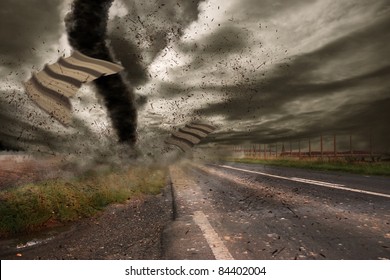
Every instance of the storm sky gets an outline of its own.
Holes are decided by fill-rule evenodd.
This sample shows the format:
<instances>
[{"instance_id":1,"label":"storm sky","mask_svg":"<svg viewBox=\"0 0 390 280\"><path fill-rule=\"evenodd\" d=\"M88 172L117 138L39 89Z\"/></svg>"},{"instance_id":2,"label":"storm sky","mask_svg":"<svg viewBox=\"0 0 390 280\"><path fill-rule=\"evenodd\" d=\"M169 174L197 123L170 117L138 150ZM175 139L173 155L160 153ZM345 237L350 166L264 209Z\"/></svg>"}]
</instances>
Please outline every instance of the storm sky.
<instances>
[{"instance_id":1,"label":"storm sky","mask_svg":"<svg viewBox=\"0 0 390 280\"><path fill-rule=\"evenodd\" d=\"M386 0L310 0L278 1L274 0L144 1L116 0L110 11L107 42L115 59L125 67L124 75L129 87L133 88L137 96L138 112L138 146L150 148L161 145L172 130L190 121L199 119L216 125L219 129L208 138L209 143L237 144L242 143L267 143L327 135L355 135L363 149L371 135L377 148L389 151L390 136L388 122L390 118L390 3ZM53 63L61 55L68 55L72 52L67 41L64 22L71 1L49 0L28 0L24 1L2 0L0 18L2 43L0 47L0 147L33 150L61 149L78 139L87 145L98 142L104 145L108 139L115 138L105 109L93 86L85 86L72 101L75 111L74 127L64 128L38 109L25 95L21 82L27 80L33 71L41 70L45 63Z\"/></svg>"}]
</instances>

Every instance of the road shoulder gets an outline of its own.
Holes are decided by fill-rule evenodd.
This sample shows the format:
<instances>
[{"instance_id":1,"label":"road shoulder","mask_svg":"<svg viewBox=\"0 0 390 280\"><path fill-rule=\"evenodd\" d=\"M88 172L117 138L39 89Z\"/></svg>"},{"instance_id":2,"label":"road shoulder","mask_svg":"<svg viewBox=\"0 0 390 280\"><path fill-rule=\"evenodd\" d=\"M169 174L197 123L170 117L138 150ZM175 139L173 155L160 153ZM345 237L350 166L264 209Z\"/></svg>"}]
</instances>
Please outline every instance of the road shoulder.
<instances>
[{"instance_id":1,"label":"road shoulder","mask_svg":"<svg viewBox=\"0 0 390 280\"><path fill-rule=\"evenodd\" d=\"M18 250L9 247L15 242L2 242L1 249L2 253L0 259L62 259L110 259L114 260L125 259L161 259L162 255L161 236L164 229L172 220L172 196L170 192L170 188L167 186L162 194L153 196L152 195L130 200L124 204L119 204L111 205L98 216L82 220L72 225L70 229L55 236L51 239L34 246L26 246ZM28 244L28 242L19 244L20 248Z\"/></svg>"}]
</instances>

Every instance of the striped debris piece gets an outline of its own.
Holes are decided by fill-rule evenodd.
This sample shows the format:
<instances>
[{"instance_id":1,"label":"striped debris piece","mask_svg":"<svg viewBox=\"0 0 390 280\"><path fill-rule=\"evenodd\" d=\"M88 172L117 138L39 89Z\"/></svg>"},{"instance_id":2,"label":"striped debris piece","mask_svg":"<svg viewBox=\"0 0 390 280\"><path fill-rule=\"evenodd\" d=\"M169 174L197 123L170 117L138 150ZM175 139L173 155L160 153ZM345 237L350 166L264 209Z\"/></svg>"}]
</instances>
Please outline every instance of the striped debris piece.
<instances>
[{"instance_id":1,"label":"striped debris piece","mask_svg":"<svg viewBox=\"0 0 390 280\"><path fill-rule=\"evenodd\" d=\"M190 150L204 138L216 129L215 127L208 124L200 123L191 123L186 125L182 128L177 131L173 132L171 136L165 141L165 143L179 147L184 153Z\"/></svg>"},{"instance_id":2,"label":"striped debris piece","mask_svg":"<svg viewBox=\"0 0 390 280\"><path fill-rule=\"evenodd\" d=\"M37 73L33 73L31 78L24 83L27 95L41 108L66 126L71 123L71 113L72 107L69 99L75 95L83 83L92 81L100 77L115 74L123 70L122 66L103 60L91 58L75 50L70 57L64 58L60 57L56 63L49 65L45 65L44 69Z\"/></svg>"}]
</instances>

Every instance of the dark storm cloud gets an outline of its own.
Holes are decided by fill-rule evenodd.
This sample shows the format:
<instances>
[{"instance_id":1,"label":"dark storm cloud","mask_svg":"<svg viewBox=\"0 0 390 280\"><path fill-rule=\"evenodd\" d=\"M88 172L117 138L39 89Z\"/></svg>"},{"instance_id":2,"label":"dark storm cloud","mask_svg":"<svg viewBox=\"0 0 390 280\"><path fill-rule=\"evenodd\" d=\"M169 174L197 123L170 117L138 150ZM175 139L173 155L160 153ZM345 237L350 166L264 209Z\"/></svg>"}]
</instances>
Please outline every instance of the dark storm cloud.
<instances>
[{"instance_id":1,"label":"dark storm cloud","mask_svg":"<svg viewBox=\"0 0 390 280\"><path fill-rule=\"evenodd\" d=\"M156 34L157 32L175 27L177 31L181 34L184 28L198 19L199 13L199 4L205 0L180 1L170 0L142 1L143 0L137 1L121 0L127 7L129 11L128 20L133 20L134 22L138 22L148 30L148 34ZM156 28L158 30L152 30Z\"/></svg>"},{"instance_id":2,"label":"dark storm cloud","mask_svg":"<svg viewBox=\"0 0 390 280\"><path fill-rule=\"evenodd\" d=\"M349 131L362 131L361 141L367 143L368 132L380 136L377 143L389 143L386 121L389 117L390 64L388 60L390 46L388 1L347 0L343 1L315 0L277 1L266 0L218 1L200 5L201 1L177 1L169 0L143 1L122 0L128 10L127 16L121 12L109 21L106 12L103 17L97 16L95 24L87 25L82 40L96 53L102 49L125 67L126 86L137 87L155 103L145 107L160 117L150 117L146 109L140 133L140 144L159 151L160 145L157 138L167 134L167 123L175 124L179 118L167 120L175 114L184 122L189 118L215 117L222 128L207 138L204 142L239 143L246 141L260 143L317 136L321 133L345 133ZM19 1L4 0L0 20L2 24L0 52L2 66L18 69L26 64L44 63L46 51L61 37L63 20L60 15L61 0ZM10 148L41 147L47 143L46 151L50 152L50 146L62 150L75 143L92 146L91 142L99 142L96 133L79 123L69 136L52 128L56 125L36 111L27 99L19 109L14 109L15 101L23 93L18 91L14 98L3 83L0 101L0 146ZM153 63L153 77L147 70ZM13 83L21 81L20 75L13 79ZM95 6L103 2L90 0ZM221 10L205 10L221 6ZM96 28L105 32L90 32ZM99 44L90 37L97 36ZM117 89L105 88L108 93ZM150 120L157 120L152 126ZM109 30L105 34L106 23ZM80 22L86 19L80 16Z\"/></svg>"},{"instance_id":3,"label":"dark storm cloud","mask_svg":"<svg viewBox=\"0 0 390 280\"><path fill-rule=\"evenodd\" d=\"M176 83L165 82L161 82L158 88L159 96L163 98L166 97L184 96L189 93L197 87L187 87L183 85Z\"/></svg>"},{"instance_id":4,"label":"dark storm cloud","mask_svg":"<svg viewBox=\"0 0 390 280\"><path fill-rule=\"evenodd\" d=\"M56 121L47 117L46 113L39 110L34 110L34 106L23 92L19 90L1 90L0 93L2 97L0 100L0 141L6 149L27 150L33 146L34 148L29 150L37 152L39 150L47 152L50 152L50 146L54 146L63 141L57 141L56 136L58 131L52 125Z\"/></svg>"},{"instance_id":5,"label":"dark storm cloud","mask_svg":"<svg viewBox=\"0 0 390 280\"><path fill-rule=\"evenodd\" d=\"M384 96L387 91L386 86L389 86L390 67L385 67L369 73L340 81L325 83L305 83L300 79L303 72L309 74L301 68L302 64L292 61L291 70L300 69L301 73L296 75L292 72L288 72L278 71L273 73L274 76L252 84L239 84L235 86L227 86L218 88L221 92L227 95L225 101L213 104L208 107L200 109L197 113L211 115L216 114L224 115L229 120L245 120L270 114L284 114L283 108L286 104L295 100L299 99L303 107L305 99L313 98L317 97L320 98L338 91L367 89L367 94L378 93ZM382 82L383 89L370 89ZM337 95L332 97L337 99ZM215 90L215 87L209 88Z\"/></svg>"},{"instance_id":6,"label":"dark storm cloud","mask_svg":"<svg viewBox=\"0 0 390 280\"><path fill-rule=\"evenodd\" d=\"M129 83L130 89L144 84L150 76L147 68L161 51L168 45L169 41L178 39L181 35L183 29L191 22L197 19L199 1L193 1L182 5L173 1L155 1L151 2L123 1L130 13L121 17L117 16L110 23L110 31L107 38L106 33L108 18L108 9L111 5L112 1L99 2L78 0L73 3L72 16L67 17L67 28L71 45L85 54L101 59L112 60L109 50L106 45L106 39L110 41L110 48L113 52L113 56L120 61L125 68L126 78ZM122 83L119 88L120 78L115 76L98 79L96 83L105 100L114 126L117 130L120 140L134 142L136 125L135 102L131 92L125 93L126 86ZM142 105L146 102L144 97L137 103ZM130 95L130 99L125 97Z\"/></svg>"},{"instance_id":7,"label":"dark storm cloud","mask_svg":"<svg viewBox=\"0 0 390 280\"><path fill-rule=\"evenodd\" d=\"M98 145L100 137L79 120L75 119L75 125L77 129L65 129L56 121L38 108L26 95L22 83L30 74L30 68L37 70L42 67L44 63L48 63L48 56L59 53L60 56L63 50L57 50L60 38L64 34L63 21L63 10L64 1L52 0L48 1L42 0L10 1L6 0L1 2L0 18L1 26L0 30L1 40L0 49L1 71L7 75L1 76L0 89L0 143L1 149L23 150L32 153L54 154L59 153L77 153L86 149L84 146ZM93 153L86 153L87 157Z\"/></svg>"},{"instance_id":8,"label":"dark storm cloud","mask_svg":"<svg viewBox=\"0 0 390 280\"><path fill-rule=\"evenodd\" d=\"M108 157L116 155L115 152L118 147L117 143L112 139L112 135L106 135L106 130L99 133L94 132L83 120L77 119L72 120L76 129L66 130L54 119L48 117L46 113L40 110L36 110L35 106L21 90L6 91L0 91L0 95L10 97L8 100L0 99L0 143L3 149L23 151L34 154L48 154L53 155L58 154L79 156L78 161L80 164L92 160L103 160L103 156ZM128 154L122 151L124 156Z\"/></svg>"},{"instance_id":9,"label":"dark storm cloud","mask_svg":"<svg viewBox=\"0 0 390 280\"><path fill-rule=\"evenodd\" d=\"M99 135L83 125L78 119L74 119L74 124L77 131L65 131L38 109L34 105L23 93L19 83L28 77L29 71L24 69L24 78L20 74L20 69L35 63L41 66L48 62L46 53L53 50L53 46L59 43L60 36L64 35L63 22L63 1L58 0L44 1L6 1L2 2L1 15L0 19L3 27L0 31L2 42L0 49L3 71L8 70L4 67L12 67L16 69L9 78L2 80L3 89L0 100L1 106L0 123L1 121L0 142L1 148L10 148L25 149L30 151L43 150L67 151L74 152L81 149L78 145L87 145L92 141L98 142ZM71 45L89 55L110 61L112 53L114 58L121 61L127 72L125 76L130 83L118 83L120 76L114 82L111 78L98 82L98 87L112 96L106 104L111 110L111 117L123 124L119 139L135 138L128 120L135 119L134 114L130 117L118 112L118 107L122 108L128 103L122 101L130 95L122 93L120 98L112 92L124 92L129 87L143 85L150 77L146 69L171 40L177 40L189 24L197 19L199 13L198 6L201 1L188 1L184 3L178 3L174 1L128 2L130 14L122 18L114 18L111 23L115 26L107 37L108 10L112 1L76 1L79 5L79 9L66 19ZM142 96L135 101L140 106L147 101ZM12 91L16 84L18 89L16 93ZM129 112L134 112L134 107L130 106ZM8 80L11 86L8 91ZM16 104L19 109L12 108ZM143 48L146 41L147 49ZM115 24L119 22L119 29Z\"/></svg>"},{"instance_id":10,"label":"dark storm cloud","mask_svg":"<svg viewBox=\"0 0 390 280\"><path fill-rule=\"evenodd\" d=\"M221 27L194 43L183 43L179 45L179 49L186 54L190 54L194 57L191 62L187 65L189 71L199 71L203 67L208 68L210 61L215 61L216 64L224 61L226 64L226 59L229 55L237 53L243 50L251 44L250 38L252 37L251 31L245 28L241 28L231 24L228 24Z\"/></svg>"},{"instance_id":11,"label":"dark storm cloud","mask_svg":"<svg viewBox=\"0 0 390 280\"><path fill-rule=\"evenodd\" d=\"M24 93L21 84L30 74L28 69L41 67L46 62L48 53L53 53L53 44L57 44L63 32L61 13L63 5L63 0L35 0L17 1L5 0L1 2L0 17L0 34L1 38L0 51L0 57L2 74L0 86L0 142L3 149L27 149L34 147L34 151L41 150L50 151L49 143L56 132L50 131L53 121L33 105Z\"/></svg>"},{"instance_id":12,"label":"dark storm cloud","mask_svg":"<svg viewBox=\"0 0 390 280\"><path fill-rule=\"evenodd\" d=\"M225 100L200 109L196 113L200 115L221 115L232 121L254 121L250 130L233 135L236 140L241 138L264 139L278 139L278 135L289 136L297 135L306 136L323 132L349 130L366 129L374 125L383 128L389 115L385 106L378 106L383 102L388 105L388 90L390 86L390 63L383 57L388 57L390 46L390 33L387 28L390 24L390 19L384 19L353 33L338 39L312 52L292 57L290 62L277 65L272 69L262 74L250 77L250 82L219 87L209 87L213 90L218 89ZM289 106L295 102L298 112L291 112ZM263 119L260 125L256 123L257 119ZM389 140L383 137L382 142ZM316 105L315 100L321 103Z\"/></svg>"},{"instance_id":13,"label":"dark storm cloud","mask_svg":"<svg viewBox=\"0 0 390 280\"><path fill-rule=\"evenodd\" d=\"M22 65L29 63L33 64L42 60L42 51L49 49L51 42L55 42L61 37L61 15L60 10L63 0L27 0L23 1L7 0L2 0L0 12L0 36L1 40L0 49L0 60L2 66L13 68L18 68Z\"/></svg>"},{"instance_id":14,"label":"dark storm cloud","mask_svg":"<svg viewBox=\"0 0 390 280\"><path fill-rule=\"evenodd\" d=\"M238 132L226 130L216 134L212 135L204 141L205 143L212 142L226 144L234 144L239 145L245 143L247 147L250 144L264 144L287 143L292 142L293 149L297 149L297 141L301 141L301 149L307 149L308 141L310 138L312 143L312 148L319 150L319 139L322 134L324 138L324 146L328 145L327 150L333 150L333 135L337 135L337 146L339 150L350 150L350 136L352 136L352 146L353 150L370 151L372 146L373 151L384 152L390 153L390 136L386 120L390 119L390 98L386 97L383 99L368 103L364 102L356 104L355 103L351 111L351 105L347 104L341 107L338 111L337 116L328 116L321 118L316 112L297 115L286 115L277 120L258 125L254 124L250 131L238 131ZM296 126L296 122L304 124L305 130L300 130L292 132L292 128L280 128L280 124L285 123L287 127L291 123L292 126Z\"/></svg>"},{"instance_id":15,"label":"dark storm cloud","mask_svg":"<svg viewBox=\"0 0 390 280\"><path fill-rule=\"evenodd\" d=\"M125 39L119 34L111 34L110 38L111 44L112 49L115 50L115 57L120 61L122 65L125 69L126 75L127 80L134 86L139 86L144 84L149 78L146 65L143 60L142 52L137 45L130 41Z\"/></svg>"},{"instance_id":16,"label":"dark storm cloud","mask_svg":"<svg viewBox=\"0 0 390 280\"><path fill-rule=\"evenodd\" d=\"M337 120L337 126L334 124L339 130L339 132L344 132L348 131L352 134L357 133L362 138L361 140L366 143L361 145L361 146L368 150L367 142L371 139L373 148L378 151L385 151L390 152L389 142L390 144L390 133L388 133L389 126L388 121L390 118L390 98L389 94L383 99L374 101L368 104L364 102L354 105L354 110L350 110L349 106L345 105L340 111L346 113Z\"/></svg>"}]
</instances>

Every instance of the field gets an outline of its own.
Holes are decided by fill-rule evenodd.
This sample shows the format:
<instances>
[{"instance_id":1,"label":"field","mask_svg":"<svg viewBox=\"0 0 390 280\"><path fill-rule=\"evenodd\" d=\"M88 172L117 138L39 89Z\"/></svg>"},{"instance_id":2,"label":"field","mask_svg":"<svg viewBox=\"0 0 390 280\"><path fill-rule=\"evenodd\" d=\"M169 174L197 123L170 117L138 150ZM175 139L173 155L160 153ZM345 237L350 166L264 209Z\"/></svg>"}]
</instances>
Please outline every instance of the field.
<instances>
[{"instance_id":1,"label":"field","mask_svg":"<svg viewBox=\"0 0 390 280\"><path fill-rule=\"evenodd\" d=\"M20 154L16 155L0 155L0 190L8 187L37 181L51 178L55 177L59 175L59 168L61 165L61 158L55 157L46 158L38 159L28 155Z\"/></svg>"},{"instance_id":2,"label":"field","mask_svg":"<svg viewBox=\"0 0 390 280\"><path fill-rule=\"evenodd\" d=\"M106 206L112 203L122 203L132 198L146 194L157 194L166 184L166 172L163 168L147 166L128 166L122 169L116 169L108 168L90 171L79 176L66 178L62 176L55 176L60 174L59 168L60 164L55 159L35 160L28 158L12 157L8 156L1 161L0 169L2 188L0 192L0 237L9 236L22 233L29 233L48 227L62 225L97 213Z\"/></svg>"}]
</instances>

